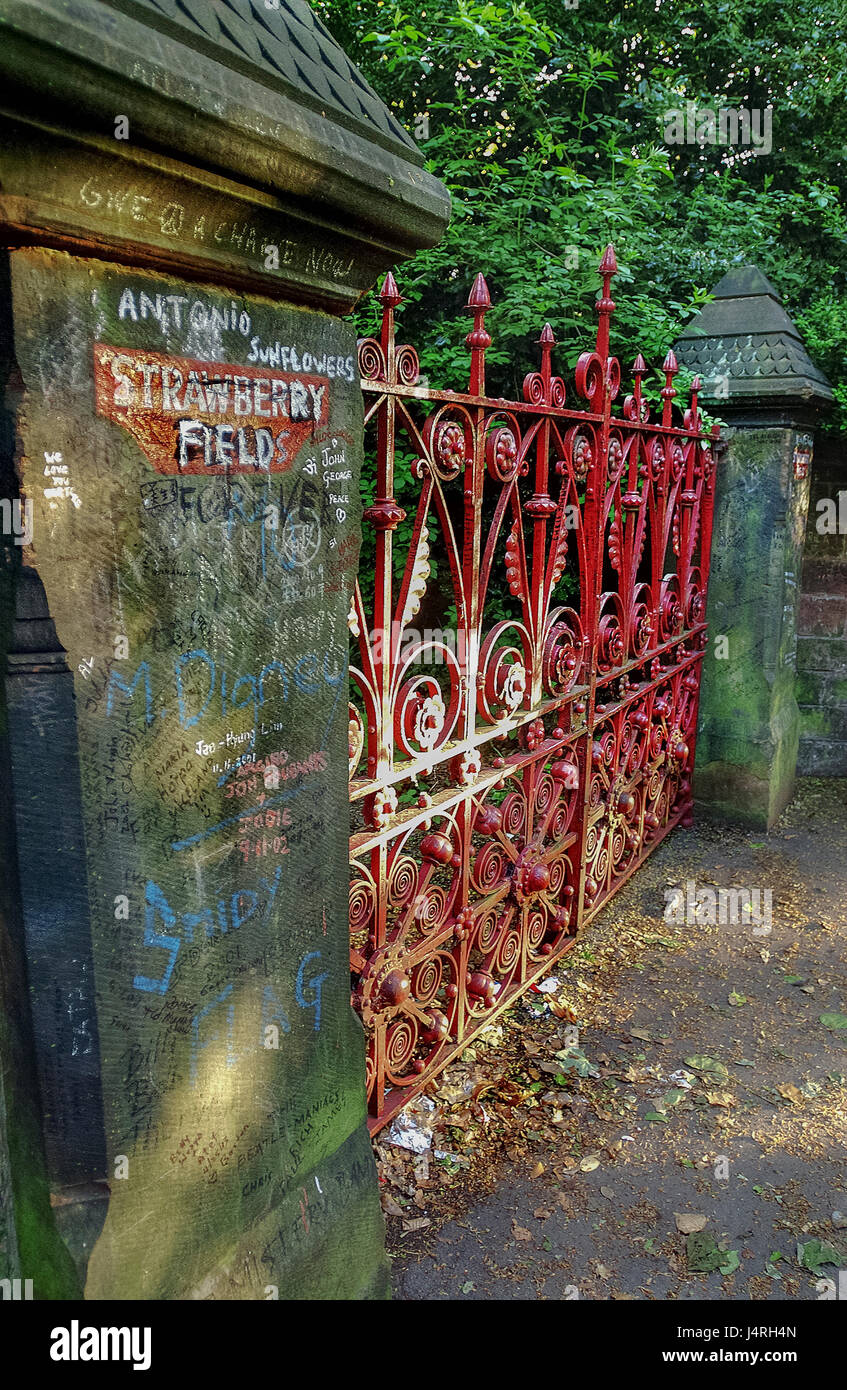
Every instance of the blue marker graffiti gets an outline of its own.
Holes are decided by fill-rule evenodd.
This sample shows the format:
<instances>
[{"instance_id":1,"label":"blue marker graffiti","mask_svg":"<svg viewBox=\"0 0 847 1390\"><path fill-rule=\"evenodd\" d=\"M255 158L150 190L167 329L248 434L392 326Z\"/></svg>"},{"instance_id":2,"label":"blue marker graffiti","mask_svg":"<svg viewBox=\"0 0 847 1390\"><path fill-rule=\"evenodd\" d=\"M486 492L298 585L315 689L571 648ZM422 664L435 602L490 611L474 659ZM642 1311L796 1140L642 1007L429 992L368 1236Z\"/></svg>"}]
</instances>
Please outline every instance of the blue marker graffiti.
<instances>
[{"instance_id":1,"label":"blue marker graffiti","mask_svg":"<svg viewBox=\"0 0 847 1390\"><path fill-rule=\"evenodd\" d=\"M201 906L199 911L179 914L182 937L155 931L157 916L169 930L177 927L177 915L158 885L150 879L146 884L144 946L167 951L168 959L161 977L155 978L138 974L132 982L137 990L163 994L167 993L183 937L190 943L194 941L194 929L202 926L207 939L213 938L217 929L221 936L236 931L260 910L259 890L241 889L216 903L214 913L211 906ZM276 899L283 867L279 865L272 880L259 877L257 889L266 891L267 897L260 916L264 926L270 921Z\"/></svg>"},{"instance_id":2,"label":"blue marker graffiti","mask_svg":"<svg viewBox=\"0 0 847 1390\"><path fill-rule=\"evenodd\" d=\"M234 987L231 982L208 1004L195 1015L191 1024L191 1052L190 1081L193 1088L197 1084L200 1054L215 1042L222 1039L218 1030L205 1037L201 1037L201 1026L213 1010L226 1006L226 1067L232 1067L246 1057L266 1048L266 1029L269 1023L276 1022L284 1034L290 1033L292 1024L270 985L263 990L257 1044L246 1049L240 1054L236 1052L234 1042L235 1003L229 1002ZM322 985L329 975L327 970L305 979L310 962L321 960L321 951L310 951L305 954L298 968L295 985L295 997L300 1008L314 1010L313 1032L320 1030ZM307 997L304 988L312 992L312 997Z\"/></svg>"},{"instance_id":3,"label":"blue marker graffiti","mask_svg":"<svg viewBox=\"0 0 847 1390\"><path fill-rule=\"evenodd\" d=\"M321 654L311 652L303 655L289 669L283 661L274 659L266 663L257 674L249 672L238 675L232 683L225 667L220 666L206 649L196 648L179 653L174 662L174 684L177 710L181 728L193 728L207 713L215 697L219 697L221 718L226 718L236 710L252 707L254 724L259 724L262 707L269 703L288 702L292 689L306 696L316 696L324 685L340 690L346 675L345 663L329 649ZM142 660L129 682L114 668L110 670L105 713L110 717L116 708L118 695L132 704L139 684L143 687L145 699L145 722L149 728L155 721L154 699L149 663ZM169 711L167 706L159 715L166 718Z\"/></svg>"}]
</instances>

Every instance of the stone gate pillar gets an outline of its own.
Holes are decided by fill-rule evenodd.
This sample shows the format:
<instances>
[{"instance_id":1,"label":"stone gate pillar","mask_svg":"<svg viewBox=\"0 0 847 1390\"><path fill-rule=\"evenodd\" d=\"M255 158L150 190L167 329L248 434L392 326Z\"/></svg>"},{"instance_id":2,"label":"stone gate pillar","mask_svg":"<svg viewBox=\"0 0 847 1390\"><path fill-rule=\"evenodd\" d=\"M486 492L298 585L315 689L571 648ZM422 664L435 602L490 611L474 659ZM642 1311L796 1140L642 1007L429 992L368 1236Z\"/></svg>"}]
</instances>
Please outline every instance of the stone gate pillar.
<instances>
[{"instance_id":1,"label":"stone gate pillar","mask_svg":"<svg viewBox=\"0 0 847 1390\"><path fill-rule=\"evenodd\" d=\"M347 914L347 618L358 559L363 424L354 330L344 318L383 269L439 238L450 210L445 189L425 171L416 147L301 0L221 7L164 0L0 0L0 220L5 246L0 298L2 564L0 598L0 1278L32 1279L35 1297L271 1299L376 1297L388 1288L376 1178L365 1118L363 1033L350 1008Z\"/></svg>"},{"instance_id":2,"label":"stone gate pillar","mask_svg":"<svg viewBox=\"0 0 847 1390\"><path fill-rule=\"evenodd\" d=\"M772 285L757 268L749 266L731 270L717 285L714 298L689 325L676 347L678 360L702 376L706 406L728 424L722 435L729 443L718 471L708 610L710 633L702 681L695 800L721 817L768 829L791 798L797 761L800 716L795 692L797 604L809 494L809 470L816 419L833 395L828 381L810 360Z\"/></svg>"}]
</instances>

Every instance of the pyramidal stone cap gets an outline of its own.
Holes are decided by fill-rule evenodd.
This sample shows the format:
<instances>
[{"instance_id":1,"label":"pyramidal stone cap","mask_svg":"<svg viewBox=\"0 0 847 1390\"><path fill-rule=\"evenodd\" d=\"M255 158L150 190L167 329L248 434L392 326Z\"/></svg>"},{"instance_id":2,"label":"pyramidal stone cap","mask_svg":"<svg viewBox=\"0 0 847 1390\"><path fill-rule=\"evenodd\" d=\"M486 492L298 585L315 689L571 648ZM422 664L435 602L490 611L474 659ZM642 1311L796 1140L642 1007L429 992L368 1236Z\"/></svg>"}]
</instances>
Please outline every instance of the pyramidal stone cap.
<instances>
[{"instance_id":1,"label":"pyramidal stone cap","mask_svg":"<svg viewBox=\"0 0 847 1390\"><path fill-rule=\"evenodd\" d=\"M712 402L745 407L758 403L765 409L797 401L807 405L823 406L834 399L830 383L809 357L795 324L787 314L773 285L755 265L731 269L716 286L713 298L688 325L675 346L680 364L701 375L704 398Z\"/></svg>"},{"instance_id":2,"label":"pyramidal stone cap","mask_svg":"<svg viewBox=\"0 0 847 1390\"><path fill-rule=\"evenodd\" d=\"M449 218L450 200L445 186L427 171L417 145L303 0L0 0L0 73L5 91L0 122L0 224L59 247L83 244L91 254L112 251L168 269L202 267L242 278L248 288L297 290L296 298L345 313L386 268L439 241Z\"/></svg>"}]
</instances>

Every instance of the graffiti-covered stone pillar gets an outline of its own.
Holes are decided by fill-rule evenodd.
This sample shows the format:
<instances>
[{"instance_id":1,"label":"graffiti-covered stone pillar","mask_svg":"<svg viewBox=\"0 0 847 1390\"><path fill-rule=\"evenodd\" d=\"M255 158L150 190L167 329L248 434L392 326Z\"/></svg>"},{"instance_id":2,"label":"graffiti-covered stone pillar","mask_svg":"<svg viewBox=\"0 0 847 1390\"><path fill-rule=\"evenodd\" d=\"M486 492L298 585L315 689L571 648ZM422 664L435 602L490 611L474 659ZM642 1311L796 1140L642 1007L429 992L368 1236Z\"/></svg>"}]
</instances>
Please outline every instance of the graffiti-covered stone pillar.
<instances>
[{"instance_id":1,"label":"graffiti-covered stone pillar","mask_svg":"<svg viewBox=\"0 0 847 1390\"><path fill-rule=\"evenodd\" d=\"M772 285L757 268L749 266L730 271L715 288L715 297L691 323L676 348L679 361L701 375L707 407L726 421L728 446L718 473L708 611L710 631L702 684L695 789L696 800L722 817L763 828L770 827L792 796L797 762L800 716L795 690L798 597L809 496L809 470L817 416L833 395L829 384L809 358Z\"/></svg>"},{"instance_id":2,"label":"graffiti-covered stone pillar","mask_svg":"<svg viewBox=\"0 0 847 1390\"><path fill-rule=\"evenodd\" d=\"M349 1006L347 887L347 622L359 551L362 411L354 331L343 317L388 264L439 238L449 203L407 136L300 0L262 8L231 0L225 25L209 5L0 0L0 63L5 87L0 136L0 218L8 251L0 291L3 412L0 463L4 560L0 576L1 956L6 959L0 1050L0 1277L32 1278L35 1297L261 1299L378 1297L388 1289L375 1173L365 1118L363 1033Z\"/></svg>"}]
</instances>

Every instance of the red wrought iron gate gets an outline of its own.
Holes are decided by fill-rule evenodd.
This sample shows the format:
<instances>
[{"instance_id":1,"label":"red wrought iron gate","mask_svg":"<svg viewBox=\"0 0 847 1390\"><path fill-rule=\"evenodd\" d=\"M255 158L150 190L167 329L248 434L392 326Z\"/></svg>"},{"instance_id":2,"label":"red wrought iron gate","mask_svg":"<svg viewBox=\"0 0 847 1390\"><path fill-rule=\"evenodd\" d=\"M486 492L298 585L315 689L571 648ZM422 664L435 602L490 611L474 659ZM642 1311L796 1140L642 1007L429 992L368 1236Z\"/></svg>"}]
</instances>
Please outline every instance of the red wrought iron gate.
<instances>
[{"instance_id":1,"label":"red wrought iron gate","mask_svg":"<svg viewBox=\"0 0 847 1390\"><path fill-rule=\"evenodd\" d=\"M689 406L674 424L675 357L665 358L661 420L652 420L642 393L643 357L635 360L633 392L613 416L621 369L608 350L615 255L610 246L602 259L596 347L578 358L574 385L585 406L567 410L565 385L552 369L553 333L541 331L541 369L525 377L520 403L485 396L487 286L479 275L470 294L470 381L465 392L436 391L420 383L416 351L395 341L394 312L401 300L391 274L383 284L381 337L359 343L367 436L375 441L376 488L364 525L372 529L349 621L360 655L351 670L350 794L353 811L350 915L353 1000L368 1033L368 1096L372 1127L379 1128L484 1026L571 946L579 926L592 917L676 823L691 823L691 789L713 509L715 436L702 433L695 380Z\"/></svg>"}]
</instances>

